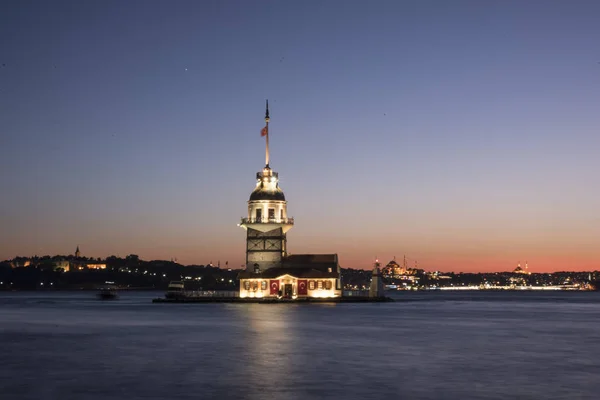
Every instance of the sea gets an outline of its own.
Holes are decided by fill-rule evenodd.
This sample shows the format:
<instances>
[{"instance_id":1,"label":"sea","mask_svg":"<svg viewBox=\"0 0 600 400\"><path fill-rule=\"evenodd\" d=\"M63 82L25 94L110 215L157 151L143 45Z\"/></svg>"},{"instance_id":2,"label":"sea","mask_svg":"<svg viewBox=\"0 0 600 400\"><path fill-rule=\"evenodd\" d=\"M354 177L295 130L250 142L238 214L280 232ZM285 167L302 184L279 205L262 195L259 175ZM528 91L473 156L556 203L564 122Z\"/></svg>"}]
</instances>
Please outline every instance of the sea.
<instances>
[{"instance_id":1,"label":"sea","mask_svg":"<svg viewBox=\"0 0 600 400\"><path fill-rule=\"evenodd\" d=\"M98 301L94 292L0 292L0 400L129 399L478 399L600 399L600 292L389 292L397 301L387 303L302 304L154 304L150 301L163 293L122 291L118 300Z\"/></svg>"}]
</instances>

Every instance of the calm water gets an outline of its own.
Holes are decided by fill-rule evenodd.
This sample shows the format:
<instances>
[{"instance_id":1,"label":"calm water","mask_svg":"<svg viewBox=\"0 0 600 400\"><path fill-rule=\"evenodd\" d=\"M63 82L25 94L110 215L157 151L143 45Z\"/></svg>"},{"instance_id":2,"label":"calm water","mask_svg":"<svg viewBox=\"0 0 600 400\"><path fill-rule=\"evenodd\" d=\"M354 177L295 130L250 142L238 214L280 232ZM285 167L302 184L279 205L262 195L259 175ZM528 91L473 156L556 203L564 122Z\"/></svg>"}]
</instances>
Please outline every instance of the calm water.
<instances>
[{"instance_id":1,"label":"calm water","mask_svg":"<svg viewBox=\"0 0 600 400\"><path fill-rule=\"evenodd\" d=\"M434 293L400 294L396 297L406 301L384 304L295 305L225 304L150 304L157 293L123 293L120 300L109 302L96 301L93 293L0 293L0 399L272 399L600 399L600 293Z\"/></svg>"}]
</instances>

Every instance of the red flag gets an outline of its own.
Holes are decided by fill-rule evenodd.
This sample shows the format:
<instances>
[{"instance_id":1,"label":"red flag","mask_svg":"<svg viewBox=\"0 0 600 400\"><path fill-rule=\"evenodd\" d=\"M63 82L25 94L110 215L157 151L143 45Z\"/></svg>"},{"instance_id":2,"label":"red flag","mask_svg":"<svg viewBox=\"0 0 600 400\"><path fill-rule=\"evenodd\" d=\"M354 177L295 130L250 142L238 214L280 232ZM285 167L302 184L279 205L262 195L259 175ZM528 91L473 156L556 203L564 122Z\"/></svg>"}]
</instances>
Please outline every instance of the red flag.
<instances>
[{"instance_id":1,"label":"red flag","mask_svg":"<svg viewBox=\"0 0 600 400\"><path fill-rule=\"evenodd\" d=\"M307 295L307 292L308 284L307 280L298 280L298 295Z\"/></svg>"},{"instance_id":2,"label":"red flag","mask_svg":"<svg viewBox=\"0 0 600 400\"><path fill-rule=\"evenodd\" d=\"M267 135L268 135L268 125L264 127L261 131L261 137L263 137Z\"/></svg>"},{"instance_id":3,"label":"red flag","mask_svg":"<svg viewBox=\"0 0 600 400\"><path fill-rule=\"evenodd\" d=\"M270 295L278 295L279 289L279 281L277 280L270 280Z\"/></svg>"}]
</instances>

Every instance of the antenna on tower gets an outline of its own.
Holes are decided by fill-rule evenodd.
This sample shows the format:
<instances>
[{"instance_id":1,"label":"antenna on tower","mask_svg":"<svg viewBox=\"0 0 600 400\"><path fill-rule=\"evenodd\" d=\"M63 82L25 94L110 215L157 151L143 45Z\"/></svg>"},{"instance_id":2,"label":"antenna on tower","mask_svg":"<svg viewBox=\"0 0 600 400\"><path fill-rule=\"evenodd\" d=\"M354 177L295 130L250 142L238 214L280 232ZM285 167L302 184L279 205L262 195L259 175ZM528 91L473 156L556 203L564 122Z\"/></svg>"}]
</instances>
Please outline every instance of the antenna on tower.
<instances>
[{"instance_id":1,"label":"antenna on tower","mask_svg":"<svg viewBox=\"0 0 600 400\"><path fill-rule=\"evenodd\" d=\"M269 114L268 99L266 99L266 106L265 121L268 122L269 122Z\"/></svg>"},{"instance_id":2,"label":"antenna on tower","mask_svg":"<svg viewBox=\"0 0 600 400\"><path fill-rule=\"evenodd\" d=\"M269 136L268 127L270 119L269 114L269 112L268 99L266 100L266 104L265 121L266 125L263 129L262 135L267 137L266 138L266 168L269 168L269 163L270 159L269 152Z\"/></svg>"}]
</instances>

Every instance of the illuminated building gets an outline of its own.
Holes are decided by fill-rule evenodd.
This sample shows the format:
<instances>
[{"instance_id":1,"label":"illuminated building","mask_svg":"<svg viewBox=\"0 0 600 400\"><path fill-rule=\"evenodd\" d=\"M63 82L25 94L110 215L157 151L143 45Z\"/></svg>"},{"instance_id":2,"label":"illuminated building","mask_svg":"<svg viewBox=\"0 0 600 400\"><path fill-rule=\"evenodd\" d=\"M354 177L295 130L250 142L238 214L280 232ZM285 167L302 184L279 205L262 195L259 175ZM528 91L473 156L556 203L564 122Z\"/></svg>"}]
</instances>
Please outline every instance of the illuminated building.
<instances>
[{"instance_id":1,"label":"illuminated building","mask_svg":"<svg viewBox=\"0 0 600 400\"><path fill-rule=\"evenodd\" d=\"M107 267L105 263L89 263L85 266L89 269L103 270Z\"/></svg>"},{"instance_id":2,"label":"illuminated building","mask_svg":"<svg viewBox=\"0 0 600 400\"><path fill-rule=\"evenodd\" d=\"M341 296L340 268L336 254L309 254L287 255L287 232L294 226L294 220L288 216L285 196L279 185L278 174L271 169L269 163L269 111L267 102L265 118L266 125L260 135L266 137L266 165L256 176L256 185L249 198L247 217L241 219L239 226L246 230L246 269L240 275L240 297L289 298L287 299L337 297Z\"/></svg>"},{"instance_id":3,"label":"illuminated building","mask_svg":"<svg viewBox=\"0 0 600 400\"><path fill-rule=\"evenodd\" d=\"M55 261L54 264L55 270L61 270L64 272L69 272L70 270L70 262L67 260L57 260L59 261Z\"/></svg>"},{"instance_id":4,"label":"illuminated building","mask_svg":"<svg viewBox=\"0 0 600 400\"><path fill-rule=\"evenodd\" d=\"M395 271L397 271L400 267L397 263L394 256L394 259L388 263L385 267L381 268L381 272L384 277L390 278L394 276L395 275Z\"/></svg>"},{"instance_id":5,"label":"illuminated building","mask_svg":"<svg viewBox=\"0 0 600 400\"><path fill-rule=\"evenodd\" d=\"M81 257L81 253L78 245L75 252L75 260L70 262L70 269L77 270L93 269L96 270L105 270L107 267L106 263L101 263L99 258L97 262L92 261L88 261ZM66 273L69 270L65 270Z\"/></svg>"},{"instance_id":6,"label":"illuminated building","mask_svg":"<svg viewBox=\"0 0 600 400\"><path fill-rule=\"evenodd\" d=\"M518 265L513 272L513 273L520 274L525 274L530 275L531 273L529 272L527 262L525 263L525 267L524 269L522 268L520 263L518 263Z\"/></svg>"},{"instance_id":7,"label":"illuminated building","mask_svg":"<svg viewBox=\"0 0 600 400\"><path fill-rule=\"evenodd\" d=\"M17 257L10 262L11 268L22 268L31 266L31 260L27 258Z\"/></svg>"},{"instance_id":8,"label":"illuminated building","mask_svg":"<svg viewBox=\"0 0 600 400\"><path fill-rule=\"evenodd\" d=\"M416 267L416 260L415 263L415 269L407 267L406 256L404 256L403 265L401 266L397 263L395 258L387 264L381 270L383 277L391 277L401 279L405 279L414 280L413 276L417 274L418 270Z\"/></svg>"}]
</instances>

